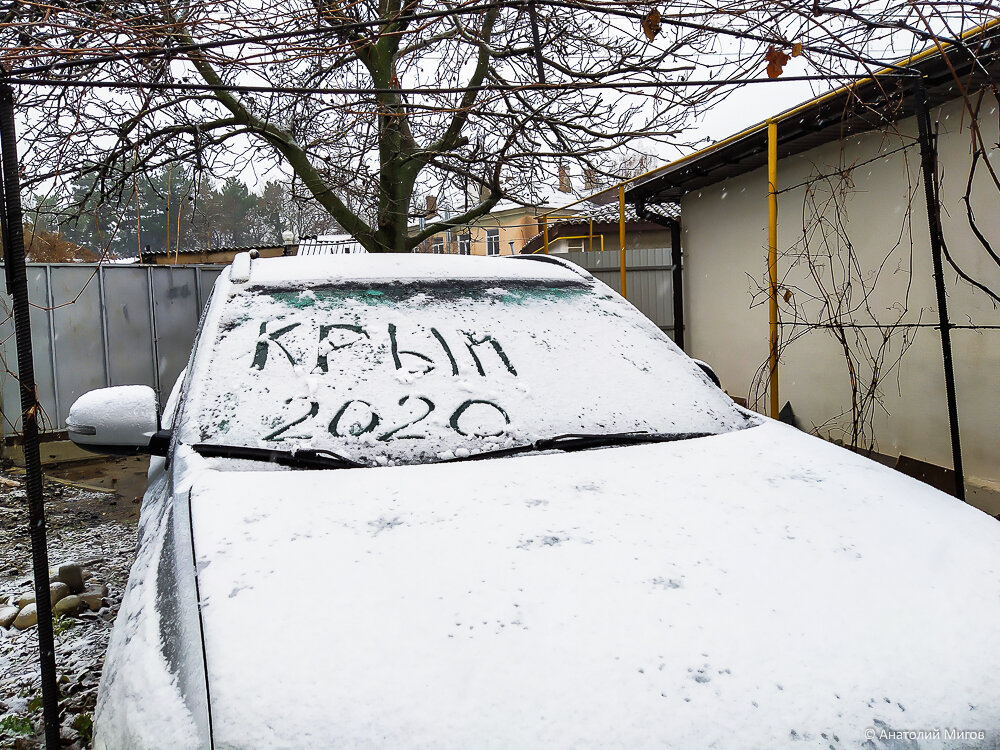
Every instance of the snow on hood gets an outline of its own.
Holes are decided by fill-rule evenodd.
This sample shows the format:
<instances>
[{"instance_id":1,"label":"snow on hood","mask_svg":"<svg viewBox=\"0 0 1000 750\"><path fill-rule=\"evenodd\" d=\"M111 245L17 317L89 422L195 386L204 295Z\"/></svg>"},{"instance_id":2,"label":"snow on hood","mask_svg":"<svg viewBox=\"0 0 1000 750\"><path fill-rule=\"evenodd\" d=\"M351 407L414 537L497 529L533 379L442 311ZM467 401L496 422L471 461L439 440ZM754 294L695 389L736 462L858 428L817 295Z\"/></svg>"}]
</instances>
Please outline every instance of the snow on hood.
<instances>
[{"instance_id":1,"label":"snow on hood","mask_svg":"<svg viewBox=\"0 0 1000 750\"><path fill-rule=\"evenodd\" d=\"M949 728L984 732L983 748L1000 738L1000 650L993 647L1000 610L1000 525L977 510L870 461L774 422L739 432L675 443L455 464L315 472L202 472L194 479L192 504L216 747L571 748L818 747L860 747L867 730ZM921 747L955 747L955 742L920 743Z\"/></svg>"}]
</instances>

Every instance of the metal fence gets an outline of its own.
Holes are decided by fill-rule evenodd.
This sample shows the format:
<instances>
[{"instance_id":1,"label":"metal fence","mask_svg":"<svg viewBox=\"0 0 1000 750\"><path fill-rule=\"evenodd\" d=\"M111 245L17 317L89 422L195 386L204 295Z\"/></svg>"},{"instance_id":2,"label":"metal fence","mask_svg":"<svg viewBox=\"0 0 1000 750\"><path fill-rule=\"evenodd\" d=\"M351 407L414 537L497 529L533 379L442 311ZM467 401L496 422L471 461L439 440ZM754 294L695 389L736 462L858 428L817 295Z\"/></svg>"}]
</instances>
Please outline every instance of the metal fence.
<instances>
[{"instance_id":1,"label":"metal fence","mask_svg":"<svg viewBox=\"0 0 1000 750\"><path fill-rule=\"evenodd\" d=\"M629 301L663 330L673 337L674 328L673 311L673 287L671 253L669 248L626 250L627 297ZM620 293L619 251L599 251L561 253L557 255L579 265Z\"/></svg>"},{"instance_id":2,"label":"metal fence","mask_svg":"<svg viewBox=\"0 0 1000 750\"><path fill-rule=\"evenodd\" d=\"M114 385L145 384L154 388L162 406L174 382L187 363L199 319L211 289L223 266L114 266L76 263L68 264L29 264L27 268L35 373L39 402L43 410L39 425L47 431L64 429L67 412L76 398L91 389ZM5 288L0 294L0 355L3 367L0 384L4 433L20 431L20 396L15 375L16 351L9 294Z\"/></svg>"}]
</instances>

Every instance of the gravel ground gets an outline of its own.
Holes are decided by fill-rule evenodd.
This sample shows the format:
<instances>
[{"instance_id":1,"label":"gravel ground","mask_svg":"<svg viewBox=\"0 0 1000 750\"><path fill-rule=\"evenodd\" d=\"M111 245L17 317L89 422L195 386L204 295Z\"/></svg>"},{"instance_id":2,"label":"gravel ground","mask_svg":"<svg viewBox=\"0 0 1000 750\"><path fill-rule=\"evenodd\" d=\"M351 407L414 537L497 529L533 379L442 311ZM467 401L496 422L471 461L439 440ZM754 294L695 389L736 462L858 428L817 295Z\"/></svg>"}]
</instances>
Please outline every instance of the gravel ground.
<instances>
[{"instance_id":1,"label":"gravel ground","mask_svg":"<svg viewBox=\"0 0 1000 750\"><path fill-rule=\"evenodd\" d=\"M49 569L68 562L84 563L95 581L109 586L106 606L96 613L87 611L76 617L59 618L55 623L56 661L60 686L64 746L82 749L90 746L90 724L108 639L135 552L138 498L90 491L46 480L44 492L48 533ZM41 696L37 657L37 627L21 631L0 628L0 750L41 747ZM21 486L0 486L0 604L33 588L31 554L23 476L7 471L3 476Z\"/></svg>"}]
</instances>

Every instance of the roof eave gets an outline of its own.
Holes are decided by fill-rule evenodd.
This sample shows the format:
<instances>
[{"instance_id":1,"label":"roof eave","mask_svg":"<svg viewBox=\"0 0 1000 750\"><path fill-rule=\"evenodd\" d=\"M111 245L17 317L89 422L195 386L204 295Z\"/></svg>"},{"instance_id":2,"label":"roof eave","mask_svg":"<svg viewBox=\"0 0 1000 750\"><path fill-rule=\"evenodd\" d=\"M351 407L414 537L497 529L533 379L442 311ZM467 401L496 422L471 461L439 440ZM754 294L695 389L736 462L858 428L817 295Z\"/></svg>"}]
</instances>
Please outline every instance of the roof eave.
<instances>
[{"instance_id":1,"label":"roof eave","mask_svg":"<svg viewBox=\"0 0 1000 750\"><path fill-rule=\"evenodd\" d=\"M887 68L878 75L829 92L770 118L778 124L778 158L784 158L849 135L872 131L914 114L914 101L908 80ZM767 124L766 120L723 140L668 164L626 189L626 200L631 203L641 199L653 203L677 201L687 192L766 166ZM954 98L955 75L963 77L966 90L974 90L1000 74L1000 27L997 20L965 35L989 50L973 59L963 49L945 45L943 52L932 48L901 62L923 74L931 106L935 106ZM986 68L986 76L977 68L981 65Z\"/></svg>"}]
</instances>

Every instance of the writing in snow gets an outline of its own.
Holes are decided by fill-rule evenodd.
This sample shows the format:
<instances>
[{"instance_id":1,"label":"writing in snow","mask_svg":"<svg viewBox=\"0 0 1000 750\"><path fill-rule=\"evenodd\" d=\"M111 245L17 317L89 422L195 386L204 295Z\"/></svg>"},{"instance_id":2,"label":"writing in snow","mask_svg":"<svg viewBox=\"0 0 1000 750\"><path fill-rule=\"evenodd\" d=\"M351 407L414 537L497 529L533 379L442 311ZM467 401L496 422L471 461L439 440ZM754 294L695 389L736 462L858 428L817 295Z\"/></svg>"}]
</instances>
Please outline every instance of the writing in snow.
<instances>
[{"instance_id":1,"label":"writing in snow","mask_svg":"<svg viewBox=\"0 0 1000 750\"><path fill-rule=\"evenodd\" d=\"M367 348L371 354L378 348L372 336L374 330L359 325L346 323L319 324L313 328L314 333L303 336L302 322L265 321L260 324L250 368L263 371L270 361L286 362L293 367L309 366L311 374L329 373L332 359L337 353ZM402 348L400 331L395 323L387 323L385 329L394 369L416 375L426 374L440 367L458 377L466 367L480 376L486 376L490 357L494 358L509 375L517 377L517 371L500 342L493 335L466 331L449 331L447 337L436 327L431 326L423 342L406 344L407 348ZM296 347L304 339L315 342L307 354ZM411 347L422 346L422 352ZM416 338L411 332L409 339Z\"/></svg>"}]
</instances>

